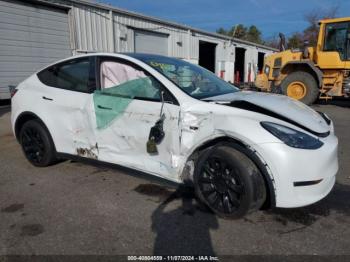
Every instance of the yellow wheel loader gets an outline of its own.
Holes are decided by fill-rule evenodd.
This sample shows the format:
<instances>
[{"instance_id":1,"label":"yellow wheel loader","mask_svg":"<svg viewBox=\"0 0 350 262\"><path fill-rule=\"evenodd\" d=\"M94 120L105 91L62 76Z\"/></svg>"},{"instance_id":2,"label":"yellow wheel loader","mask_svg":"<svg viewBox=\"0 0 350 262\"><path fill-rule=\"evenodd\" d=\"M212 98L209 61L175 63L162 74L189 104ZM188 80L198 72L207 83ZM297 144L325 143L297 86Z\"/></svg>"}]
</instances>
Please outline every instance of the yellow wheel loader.
<instances>
[{"instance_id":1,"label":"yellow wheel loader","mask_svg":"<svg viewBox=\"0 0 350 262\"><path fill-rule=\"evenodd\" d=\"M280 93L301 101L309 105L315 102L318 98L325 99L330 99L336 96L343 96L348 97L350 94L350 17L345 18L325 19L319 22L320 28L316 47L305 47L304 50L287 50L276 53L265 58L263 72L256 77L255 86L260 90L269 92ZM279 46L284 50L283 43Z\"/></svg>"}]
</instances>

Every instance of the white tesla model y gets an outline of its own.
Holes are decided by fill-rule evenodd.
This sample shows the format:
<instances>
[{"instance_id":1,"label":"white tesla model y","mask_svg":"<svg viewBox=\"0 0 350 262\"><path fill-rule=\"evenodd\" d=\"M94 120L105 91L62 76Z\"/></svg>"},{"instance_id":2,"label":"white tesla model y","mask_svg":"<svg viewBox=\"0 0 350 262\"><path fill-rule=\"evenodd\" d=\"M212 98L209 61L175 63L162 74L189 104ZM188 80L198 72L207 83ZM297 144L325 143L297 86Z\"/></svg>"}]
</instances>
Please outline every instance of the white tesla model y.
<instances>
[{"instance_id":1,"label":"white tesla model y","mask_svg":"<svg viewBox=\"0 0 350 262\"><path fill-rule=\"evenodd\" d=\"M320 113L297 101L284 96L252 92L243 92L203 68L178 59L154 55L140 54L119 54L95 53L62 60L41 70L19 84L12 99L12 122L13 132L21 145L25 156L35 166L48 166L60 158L81 158L124 166L179 183L189 183L193 185L198 198L220 216L238 218L263 206L298 207L311 204L325 197L332 190L338 168L337 147L339 142L334 134L333 124L326 114Z\"/></svg>"}]
</instances>

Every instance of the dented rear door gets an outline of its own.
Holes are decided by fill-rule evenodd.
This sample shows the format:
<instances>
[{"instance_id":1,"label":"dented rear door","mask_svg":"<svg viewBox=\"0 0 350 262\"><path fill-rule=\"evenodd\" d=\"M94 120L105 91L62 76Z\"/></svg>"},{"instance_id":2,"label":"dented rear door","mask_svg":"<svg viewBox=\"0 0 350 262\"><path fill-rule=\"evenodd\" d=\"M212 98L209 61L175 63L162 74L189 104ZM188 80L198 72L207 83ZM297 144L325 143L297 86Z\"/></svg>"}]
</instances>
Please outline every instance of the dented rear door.
<instances>
[{"instance_id":1,"label":"dented rear door","mask_svg":"<svg viewBox=\"0 0 350 262\"><path fill-rule=\"evenodd\" d=\"M50 125L57 152L83 156L91 158L97 158L98 152L93 127L94 120L90 118L93 114L92 102L93 94L96 87L94 68L94 57L84 57L69 60L52 66L38 73L38 77L42 85L41 99L38 101L48 117L47 121Z\"/></svg>"}]
</instances>

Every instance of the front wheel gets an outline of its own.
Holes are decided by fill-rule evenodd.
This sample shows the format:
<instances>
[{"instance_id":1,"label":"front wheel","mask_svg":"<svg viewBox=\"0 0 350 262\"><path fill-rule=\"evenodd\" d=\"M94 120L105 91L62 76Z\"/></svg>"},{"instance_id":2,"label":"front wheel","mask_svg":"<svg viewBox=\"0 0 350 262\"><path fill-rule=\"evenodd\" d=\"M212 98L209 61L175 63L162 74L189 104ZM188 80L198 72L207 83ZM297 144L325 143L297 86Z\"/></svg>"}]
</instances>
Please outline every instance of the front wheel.
<instances>
[{"instance_id":1,"label":"front wheel","mask_svg":"<svg viewBox=\"0 0 350 262\"><path fill-rule=\"evenodd\" d=\"M236 219L243 217L248 213L260 209L266 198L266 188L262 175L254 163L244 154L239 150L239 146L222 145L209 149L200 155L198 162L196 165L194 177L194 185L197 196L203 202L215 213L222 217Z\"/></svg>"}]
</instances>

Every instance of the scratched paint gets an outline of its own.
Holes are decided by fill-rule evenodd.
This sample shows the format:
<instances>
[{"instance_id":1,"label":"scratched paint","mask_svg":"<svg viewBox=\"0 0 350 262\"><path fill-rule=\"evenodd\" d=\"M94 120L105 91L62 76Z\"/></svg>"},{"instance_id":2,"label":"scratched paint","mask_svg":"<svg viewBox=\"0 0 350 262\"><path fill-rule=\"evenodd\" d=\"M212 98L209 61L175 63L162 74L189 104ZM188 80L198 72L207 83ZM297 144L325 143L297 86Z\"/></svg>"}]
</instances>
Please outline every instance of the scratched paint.
<instances>
[{"instance_id":1,"label":"scratched paint","mask_svg":"<svg viewBox=\"0 0 350 262\"><path fill-rule=\"evenodd\" d=\"M99 149L98 148L98 144L96 143L95 145L90 147L91 148L78 148L76 149L77 155L84 157L95 159L98 159L98 153Z\"/></svg>"}]
</instances>

